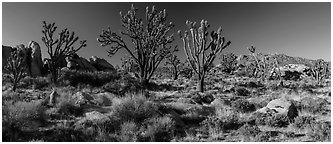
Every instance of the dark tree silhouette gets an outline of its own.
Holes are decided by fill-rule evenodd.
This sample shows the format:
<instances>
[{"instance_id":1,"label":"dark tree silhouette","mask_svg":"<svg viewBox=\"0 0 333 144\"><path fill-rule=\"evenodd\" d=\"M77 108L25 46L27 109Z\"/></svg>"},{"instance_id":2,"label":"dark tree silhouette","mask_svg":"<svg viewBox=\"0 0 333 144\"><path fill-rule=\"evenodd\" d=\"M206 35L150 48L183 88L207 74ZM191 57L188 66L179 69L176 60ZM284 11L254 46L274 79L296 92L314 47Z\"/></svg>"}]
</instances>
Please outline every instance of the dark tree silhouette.
<instances>
[{"instance_id":1,"label":"dark tree silhouette","mask_svg":"<svg viewBox=\"0 0 333 144\"><path fill-rule=\"evenodd\" d=\"M145 19L145 24L142 19L137 17L137 11L139 10L132 5L130 10L124 15L120 12L122 26L126 29L123 32L122 30L121 35L111 31L110 26L107 30L103 30L101 34L97 40L101 43L101 46L110 46L110 49L108 51L109 56L113 56L115 54L121 49L125 49L130 55L138 65L140 70L139 75L141 83L147 84L153 75L155 71L161 62L172 53L178 49L168 45L173 42L173 35L168 35L169 31L175 26L171 22L167 24L167 14L165 9L162 11L157 11L153 5L151 12L148 7L146 8ZM134 48L128 47L123 38L125 37L129 38L133 42Z\"/></svg>"},{"instance_id":2,"label":"dark tree silhouette","mask_svg":"<svg viewBox=\"0 0 333 144\"><path fill-rule=\"evenodd\" d=\"M61 61L70 56L74 54L83 47L86 47L86 40L80 42L79 46L75 48L74 46L75 42L80 38L76 36L74 32L70 32L67 28L63 30L59 33L59 37L56 39L53 38L54 33L58 27L54 25L56 23L48 24L44 21L43 22L43 27L42 34L43 32L42 40L45 44L47 48L47 51L50 57L49 69L52 75L51 80L53 83L57 83L59 71L61 67L60 62L61 64Z\"/></svg>"}]
</instances>

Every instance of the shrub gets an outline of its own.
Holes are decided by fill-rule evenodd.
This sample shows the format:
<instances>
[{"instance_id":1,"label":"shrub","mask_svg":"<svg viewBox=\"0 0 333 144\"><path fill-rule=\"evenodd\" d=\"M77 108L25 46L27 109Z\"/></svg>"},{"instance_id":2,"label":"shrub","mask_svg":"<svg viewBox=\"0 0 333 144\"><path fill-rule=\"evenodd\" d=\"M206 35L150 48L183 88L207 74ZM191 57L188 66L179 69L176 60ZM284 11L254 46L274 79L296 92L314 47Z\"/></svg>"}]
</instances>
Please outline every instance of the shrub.
<instances>
[{"instance_id":1,"label":"shrub","mask_svg":"<svg viewBox=\"0 0 333 144\"><path fill-rule=\"evenodd\" d=\"M141 85L139 81L132 77L128 75L126 75L120 79L113 82L105 83L107 84L103 85L103 89L108 92L110 92L119 95L124 95L125 93L132 92L140 92L144 87L145 86Z\"/></svg>"},{"instance_id":2,"label":"shrub","mask_svg":"<svg viewBox=\"0 0 333 144\"><path fill-rule=\"evenodd\" d=\"M137 137L137 128L138 130L137 125L133 122L125 122L121 125L120 136L121 141L126 142L135 142L137 138L136 135Z\"/></svg>"},{"instance_id":3,"label":"shrub","mask_svg":"<svg viewBox=\"0 0 333 144\"><path fill-rule=\"evenodd\" d=\"M300 102L299 109L304 110L314 114L319 113L321 113L325 111L325 107L328 105L329 105L327 101L326 100L321 98L316 98L307 97L303 98Z\"/></svg>"},{"instance_id":4,"label":"shrub","mask_svg":"<svg viewBox=\"0 0 333 144\"><path fill-rule=\"evenodd\" d=\"M232 107L238 110L238 111L246 113L247 112L251 112L256 110L255 107L255 105L246 100L242 99L239 99L237 100L232 103Z\"/></svg>"},{"instance_id":5,"label":"shrub","mask_svg":"<svg viewBox=\"0 0 333 144\"><path fill-rule=\"evenodd\" d=\"M121 119L121 121L133 121L137 123L141 123L142 122L146 119L155 115L157 110L157 106L152 102L147 99L143 94L136 94L138 95L132 94L128 94L128 95L122 98L120 98L118 102L114 102L113 106L112 107L113 114L117 117Z\"/></svg>"},{"instance_id":6,"label":"shrub","mask_svg":"<svg viewBox=\"0 0 333 144\"><path fill-rule=\"evenodd\" d=\"M46 116L45 116L44 112L46 108L42 105L42 100L37 100L39 101L23 102L16 102L12 104L8 102L3 105L2 114L3 114L2 121L3 129L2 127L3 139L5 141L17 141L20 134L21 136L22 134L22 130L26 128L35 129L36 129L37 126L45 124L46 120Z\"/></svg>"},{"instance_id":7,"label":"shrub","mask_svg":"<svg viewBox=\"0 0 333 144\"><path fill-rule=\"evenodd\" d=\"M259 126L246 124L244 125L239 129L238 130L239 134L245 137L246 140L247 138L246 142L247 141L251 139L254 139L256 136L257 135L261 132L259 128L257 127Z\"/></svg>"},{"instance_id":8,"label":"shrub","mask_svg":"<svg viewBox=\"0 0 333 144\"><path fill-rule=\"evenodd\" d=\"M76 86L79 84L86 84L90 85L94 87L99 87L109 82L113 82L121 77L116 73L112 72L100 72L102 71L94 72L89 72L70 70L63 70L62 73L60 80L66 83L67 80L71 86Z\"/></svg>"},{"instance_id":9,"label":"shrub","mask_svg":"<svg viewBox=\"0 0 333 144\"><path fill-rule=\"evenodd\" d=\"M273 127L284 127L288 126L290 121L288 117L285 115L279 114L263 113L258 113L254 114L255 119L255 123L258 125L267 125Z\"/></svg>"},{"instance_id":10,"label":"shrub","mask_svg":"<svg viewBox=\"0 0 333 144\"><path fill-rule=\"evenodd\" d=\"M49 86L50 82L50 80L48 78L44 77L35 77L37 78L30 77L26 77L22 79L23 84L24 82L24 87L29 87L35 89L41 89Z\"/></svg>"},{"instance_id":11,"label":"shrub","mask_svg":"<svg viewBox=\"0 0 333 144\"><path fill-rule=\"evenodd\" d=\"M309 130L310 131L306 134L311 138L312 138L313 141L323 141L330 142L331 140L331 126L330 122L315 122L308 126Z\"/></svg>"},{"instance_id":12,"label":"shrub","mask_svg":"<svg viewBox=\"0 0 333 144\"><path fill-rule=\"evenodd\" d=\"M251 94L250 91L243 87L240 87L236 88L236 95L241 96L249 96Z\"/></svg>"},{"instance_id":13,"label":"shrub","mask_svg":"<svg viewBox=\"0 0 333 144\"><path fill-rule=\"evenodd\" d=\"M294 122L293 125L294 127L298 128L303 129L312 124L315 122L315 118L311 116L299 116L297 117L296 117Z\"/></svg>"},{"instance_id":14,"label":"shrub","mask_svg":"<svg viewBox=\"0 0 333 144\"><path fill-rule=\"evenodd\" d=\"M289 120L288 116L279 114L275 114L269 117L265 120L267 126L268 125L274 127L285 127L289 125Z\"/></svg>"},{"instance_id":15,"label":"shrub","mask_svg":"<svg viewBox=\"0 0 333 144\"><path fill-rule=\"evenodd\" d=\"M145 121L144 124L147 127L144 134L144 137L148 137L150 141L155 142L164 142L171 141L174 136L175 128L175 122L169 117L154 117Z\"/></svg>"},{"instance_id":16,"label":"shrub","mask_svg":"<svg viewBox=\"0 0 333 144\"><path fill-rule=\"evenodd\" d=\"M272 138L277 136L278 134L278 132L276 131L262 131L264 132L260 132L256 135L255 140L257 142L269 142L274 140Z\"/></svg>"}]
</instances>

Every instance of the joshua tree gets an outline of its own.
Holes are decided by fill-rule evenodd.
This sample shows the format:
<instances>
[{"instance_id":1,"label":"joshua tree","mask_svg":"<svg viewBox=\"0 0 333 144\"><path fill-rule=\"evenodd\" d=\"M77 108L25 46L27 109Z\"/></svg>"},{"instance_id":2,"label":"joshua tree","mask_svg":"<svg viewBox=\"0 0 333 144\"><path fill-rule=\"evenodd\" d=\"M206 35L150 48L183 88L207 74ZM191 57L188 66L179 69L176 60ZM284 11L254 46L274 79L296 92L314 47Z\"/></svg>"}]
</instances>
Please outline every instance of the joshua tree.
<instances>
[{"instance_id":1,"label":"joshua tree","mask_svg":"<svg viewBox=\"0 0 333 144\"><path fill-rule=\"evenodd\" d=\"M107 30L103 30L101 34L97 40L101 43L101 46L110 46L110 49L108 51L109 56L112 56L117 53L117 51L121 49L125 49L130 55L138 65L140 70L139 73L140 80L144 85L147 84L153 75L156 69L163 60L178 49L173 49L169 44L173 42L173 35L168 35L168 33L174 26L171 22L167 24L167 14L165 9L162 11L157 11L153 5L151 12L148 7L146 8L145 19L145 24L141 18L138 18L137 13L138 9L132 5L130 10L124 15L120 12L122 26L126 29L119 34L111 31L110 26ZM129 38L132 42L135 48L131 49L125 42L124 37Z\"/></svg>"},{"instance_id":2,"label":"joshua tree","mask_svg":"<svg viewBox=\"0 0 333 144\"><path fill-rule=\"evenodd\" d=\"M208 29L209 25L207 21L202 20L200 26L201 27L196 27L196 22L185 21L187 25L190 30L190 35L187 30L183 36L179 30L178 33L183 41L184 49L188 61L193 70L198 76L199 80L198 87L200 92L204 92L204 82L205 76L209 71L213 62L218 54L222 52L225 48L231 44L231 42L225 40L224 36L222 36L222 31L221 27L216 31L212 31L210 35L210 40L208 44Z\"/></svg>"},{"instance_id":3,"label":"joshua tree","mask_svg":"<svg viewBox=\"0 0 333 144\"><path fill-rule=\"evenodd\" d=\"M176 55L170 55L172 56L168 57L166 62L165 65L170 66L169 68L171 69L173 77L173 80L177 80L180 73L180 70L182 66L183 68L183 63L180 61Z\"/></svg>"},{"instance_id":4,"label":"joshua tree","mask_svg":"<svg viewBox=\"0 0 333 144\"><path fill-rule=\"evenodd\" d=\"M317 61L316 59L314 66L312 66L311 70L313 78L314 77L318 84L324 79L328 77L329 77L330 72L329 71L329 64L322 59L318 59Z\"/></svg>"},{"instance_id":5,"label":"joshua tree","mask_svg":"<svg viewBox=\"0 0 333 144\"><path fill-rule=\"evenodd\" d=\"M53 38L54 33L58 27L54 25L56 23L48 24L44 21L43 22L43 27L42 34L43 32L42 40L45 44L47 48L47 51L50 57L50 60L49 69L52 75L51 80L53 83L57 83L57 82L59 71L61 67L60 63L67 57L68 57L74 54L83 47L86 47L86 40L80 42L79 47L78 45L75 49L74 44L79 38L80 37L75 36L75 32L70 32L67 28L63 30L59 33L59 37L56 39Z\"/></svg>"},{"instance_id":6,"label":"joshua tree","mask_svg":"<svg viewBox=\"0 0 333 144\"><path fill-rule=\"evenodd\" d=\"M17 85L22 78L23 78L25 73L24 72L26 68L26 64L24 62L23 58L19 56L19 50L17 50L12 52L10 57L7 60L8 62L6 67L5 68L10 71L13 75L11 78L12 78L13 84L13 91L16 91Z\"/></svg>"}]
</instances>

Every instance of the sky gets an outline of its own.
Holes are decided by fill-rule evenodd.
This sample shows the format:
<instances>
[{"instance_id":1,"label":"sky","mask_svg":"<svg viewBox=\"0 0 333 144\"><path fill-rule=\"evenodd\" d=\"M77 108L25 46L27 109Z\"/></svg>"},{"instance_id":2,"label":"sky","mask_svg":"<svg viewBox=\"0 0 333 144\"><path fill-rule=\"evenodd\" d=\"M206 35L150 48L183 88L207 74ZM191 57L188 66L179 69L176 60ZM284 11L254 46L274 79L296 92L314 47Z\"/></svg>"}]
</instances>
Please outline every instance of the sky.
<instances>
[{"instance_id":1,"label":"sky","mask_svg":"<svg viewBox=\"0 0 333 144\"><path fill-rule=\"evenodd\" d=\"M321 58L330 62L331 56L331 4L328 2L306 2L287 3L279 2L238 2L234 3L228 2L211 2L207 3L199 2L160 2L156 3L142 2L134 2L135 7L139 8L139 16L144 16L146 6L155 6L157 10L161 10L166 9L168 16L168 21L176 25L169 33L175 35L175 40L173 45L177 45L180 50L177 54L184 61L185 57L181 40L177 34L178 29L182 31L187 30L185 22L187 20L200 22L202 19L207 20L210 25L209 31L214 30L221 26L226 39L231 41L231 45L225 49L222 53L249 54L247 47L253 45L257 48L256 52L271 54L282 53L292 56L302 57L312 59L317 59ZM128 2L121 3L119 2L100 2L96 3L92 2L71 3L59 2L54 3L44 2L45 3L38 2L22 3L2 2L2 45L13 46L20 44L28 45L31 40L38 42L41 47L42 53L42 57L47 57L47 48L41 39L42 35L42 20L50 23L55 22L58 27L58 33L63 29L67 28L71 31L74 31L80 40L87 40L87 47L82 48L78 53L81 57L88 58L92 56L97 56L105 59L113 65L121 65L120 59L126 55L126 51L122 50L112 57L108 57L107 52L108 47L101 47L99 42L96 40L100 33L109 26L114 31L119 32L125 29L121 25L119 11L126 13L130 8L132 3ZM127 44L131 47L131 42Z\"/></svg>"}]
</instances>

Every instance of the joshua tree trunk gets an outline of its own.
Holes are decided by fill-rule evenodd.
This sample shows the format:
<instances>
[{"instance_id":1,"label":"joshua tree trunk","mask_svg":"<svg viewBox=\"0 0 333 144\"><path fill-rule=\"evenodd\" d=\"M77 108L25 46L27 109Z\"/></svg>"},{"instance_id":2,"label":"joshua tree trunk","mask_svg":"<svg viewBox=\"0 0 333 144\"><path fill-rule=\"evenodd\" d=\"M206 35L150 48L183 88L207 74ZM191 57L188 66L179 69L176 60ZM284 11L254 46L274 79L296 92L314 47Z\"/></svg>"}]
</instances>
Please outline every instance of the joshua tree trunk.
<instances>
[{"instance_id":1,"label":"joshua tree trunk","mask_svg":"<svg viewBox=\"0 0 333 144\"><path fill-rule=\"evenodd\" d=\"M204 78L203 77L199 79L199 84L198 82L197 88L199 91L203 93L205 89L204 82Z\"/></svg>"}]
</instances>

